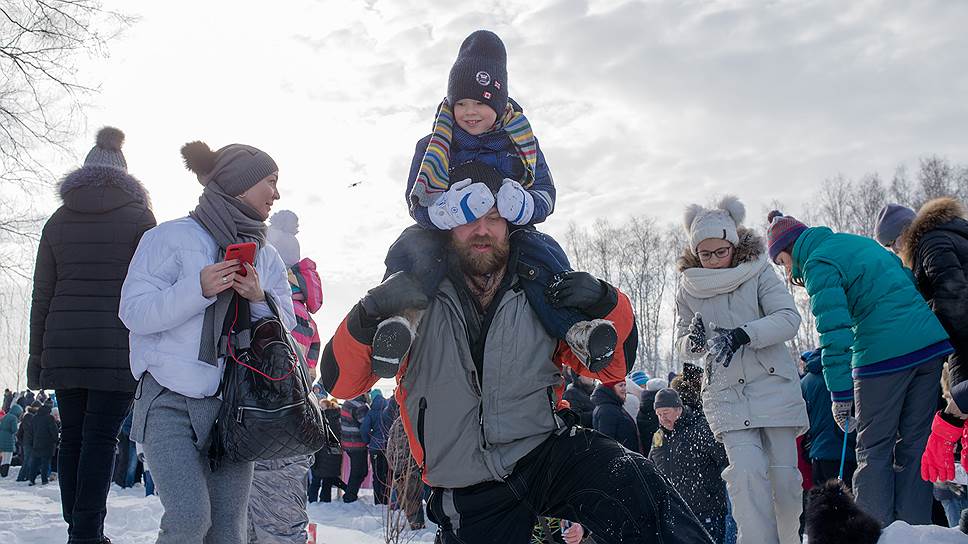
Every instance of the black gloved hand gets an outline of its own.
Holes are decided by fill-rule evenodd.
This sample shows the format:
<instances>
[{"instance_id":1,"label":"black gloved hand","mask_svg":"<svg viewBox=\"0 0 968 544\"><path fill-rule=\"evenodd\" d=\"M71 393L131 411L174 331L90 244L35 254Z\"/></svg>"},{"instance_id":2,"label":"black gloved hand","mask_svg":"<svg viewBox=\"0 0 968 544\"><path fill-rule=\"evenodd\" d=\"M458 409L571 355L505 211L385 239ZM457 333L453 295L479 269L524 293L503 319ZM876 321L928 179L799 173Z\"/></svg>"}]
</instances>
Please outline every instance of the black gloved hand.
<instances>
[{"instance_id":1,"label":"black gloved hand","mask_svg":"<svg viewBox=\"0 0 968 544\"><path fill-rule=\"evenodd\" d=\"M701 314L697 312L694 315L689 325L687 338L689 351L696 354L705 352L707 350L706 341L706 332L704 323Z\"/></svg>"},{"instance_id":2,"label":"black gloved hand","mask_svg":"<svg viewBox=\"0 0 968 544\"><path fill-rule=\"evenodd\" d=\"M607 288L605 284L587 272L571 271L560 275L548 288L545 293L550 303L556 308L569 307L584 309L591 307L600 301L605 294Z\"/></svg>"},{"instance_id":3,"label":"black gloved hand","mask_svg":"<svg viewBox=\"0 0 968 544\"><path fill-rule=\"evenodd\" d=\"M402 271L393 274L377 286L369 290L360 303L367 316L372 319L381 319L397 315L408 309L422 310L428 306L429 300L423 292L419 283L408 273Z\"/></svg>"},{"instance_id":4,"label":"black gloved hand","mask_svg":"<svg viewBox=\"0 0 968 544\"><path fill-rule=\"evenodd\" d=\"M713 325L712 328L717 335L712 340L709 350L714 357L715 362L721 364L725 367L728 367L736 351L742 346L750 342L750 337L742 328L726 329Z\"/></svg>"}]
</instances>

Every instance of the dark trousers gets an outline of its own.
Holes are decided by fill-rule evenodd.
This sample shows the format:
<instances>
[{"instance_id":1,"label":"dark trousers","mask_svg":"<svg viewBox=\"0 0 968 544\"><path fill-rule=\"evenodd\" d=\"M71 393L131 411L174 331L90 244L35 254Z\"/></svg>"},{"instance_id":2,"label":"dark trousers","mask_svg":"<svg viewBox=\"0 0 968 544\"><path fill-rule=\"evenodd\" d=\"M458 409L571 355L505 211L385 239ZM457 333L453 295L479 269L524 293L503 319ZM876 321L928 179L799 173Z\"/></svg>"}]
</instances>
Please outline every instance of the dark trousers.
<instances>
[{"instance_id":1,"label":"dark trousers","mask_svg":"<svg viewBox=\"0 0 968 544\"><path fill-rule=\"evenodd\" d=\"M637 453L630 452L613 440L595 431L576 426L550 437L517 464L514 472L502 482L492 481L456 489L434 488L428 504L428 517L440 526L438 540L444 544L528 542L538 516L556 517L579 522L595 535L595 541L601 544L617 543L712 544L712 539L668 480L658 472L652 462Z\"/></svg>"},{"instance_id":2,"label":"dark trousers","mask_svg":"<svg viewBox=\"0 0 968 544\"><path fill-rule=\"evenodd\" d=\"M30 462L28 474L28 478L31 483L35 483L38 476L40 476L43 484L48 484L51 471L51 456L45 454L43 455L33 455Z\"/></svg>"},{"instance_id":3,"label":"dark trousers","mask_svg":"<svg viewBox=\"0 0 968 544\"><path fill-rule=\"evenodd\" d=\"M545 292L559 274L572 270L566 254L553 238L530 227L515 227L510 236L511 249L514 257L510 262L518 264L516 270L509 271L517 273L529 302L546 331L555 338L563 339L572 325L590 318L574 308L555 308L547 300ZM447 272L448 261L446 233L430 230L414 225L404 230L390 248L385 260L387 268L385 277L400 271L407 271L413 274L429 297L434 295Z\"/></svg>"},{"instance_id":4,"label":"dark trousers","mask_svg":"<svg viewBox=\"0 0 968 544\"><path fill-rule=\"evenodd\" d=\"M369 456L373 473L374 504L387 504L389 501L390 474L388 462L384 451L370 451Z\"/></svg>"},{"instance_id":5,"label":"dark trousers","mask_svg":"<svg viewBox=\"0 0 968 544\"><path fill-rule=\"evenodd\" d=\"M840 470L840 460L829 460L811 459L812 471L812 480L814 486L820 486L832 479L838 479ZM856 461L846 459L844 468L843 481L847 487L852 487L853 477L853 473L857 466Z\"/></svg>"},{"instance_id":6,"label":"dark trousers","mask_svg":"<svg viewBox=\"0 0 968 544\"><path fill-rule=\"evenodd\" d=\"M332 498L332 487L336 487L345 491L347 487L345 483L340 478L320 478L312 475L308 490L308 499L310 503L317 502L331 502Z\"/></svg>"},{"instance_id":7,"label":"dark trousers","mask_svg":"<svg viewBox=\"0 0 968 544\"><path fill-rule=\"evenodd\" d=\"M100 542L103 537L103 524L106 513L106 501L114 471L115 455L120 427L131 408L134 393L101 391L82 389L64 389L56 391L62 424L58 466L63 516L68 525L69 536L72 543Z\"/></svg>"},{"instance_id":8,"label":"dark trousers","mask_svg":"<svg viewBox=\"0 0 968 544\"><path fill-rule=\"evenodd\" d=\"M16 481L27 481L31 477L32 463L32 448L23 445L23 452L20 469Z\"/></svg>"},{"instance_id":9,"label":"dark trousers","mask_svg":"<svg viewBox=\"0 0 968 544\"><path fill-rule=\"evenodd\" d=\"M903 371L878 376L854 378L854 394L857 423L857 469L854 475L853 488L857 504L886 527L897 519L914 525L931 523L932 485L921 478L920 470L921 458L926 446L940 393L940 379L943 359L937 359Z\"/></svg>"},{"instance_id":10,"label":"dark trousers","mask_svg":"<svg viewBox=\"0 0 968 544\"><path fill-rule=\"evenodd\" d=\"M344 496L344 502L350 502L355 501L358 496L359 489L368 472L368 458L366 449L355 449L353 450L345 450L350 460L350 472Z\"/></svg>"}]
</instances>

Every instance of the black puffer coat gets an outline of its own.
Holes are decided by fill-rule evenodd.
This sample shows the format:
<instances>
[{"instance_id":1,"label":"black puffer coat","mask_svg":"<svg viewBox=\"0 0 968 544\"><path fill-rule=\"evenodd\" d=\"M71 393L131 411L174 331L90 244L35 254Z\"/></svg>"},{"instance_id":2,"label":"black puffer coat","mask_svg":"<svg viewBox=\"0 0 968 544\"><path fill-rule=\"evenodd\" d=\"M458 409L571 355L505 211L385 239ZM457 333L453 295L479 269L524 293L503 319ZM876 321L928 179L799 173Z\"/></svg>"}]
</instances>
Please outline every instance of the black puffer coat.
<instances>
[{"instance_id":1,"label":"black puffer coat","mask_svg":"<svg viewBox=\"0 0 968 544\"><path fill-rule=\"evenodd\" d=\"M33 420L30 436L32 450L31 455L37 457L52 457L58 444L59 428L52 415L52 407L48 405L44 405L39 409L37 414Z\"/></svg>"},{"instance_id":2,"label":"black puffer coat","mask_svg":"<svg viewBox=\"0 0 968 544\"><path fill-rule=\"evenodd\" d=\"M952 397L962 411L968 411L968 223L965 209L960 202L951 198L939 198L926 203L919 211L915 219L898 240L903 261L913 272L919 290L949 335L955 352L949 359L949 367Z\"/></svg>"},{"instance_id":3,"label":"black puffer coat","mask_svg":"<svg viewBox=\"0 0 968 544\"><path fill-rule=\"evenodd\" d=\"M579 417L581 426L591 429L593 426L593 414L595 406L591 399L591 394L594 390L594 386L587 386L583 384L575 377L573 382L569 385L563 394L562 398L569 402L571 410L575 412Z\"/></svg>"},{"instance_id":4,"label":"black puffer coat","mask_svg":"<svg viewBox=\"0 0 968 544\"><path fill-rule=\"evenodd\" d=\"M636 423L624 408L623 403L613 389L602 384L598 384L591 396L591 400L596 405L593 415L593 425L595 430L612 438L628 449L635 452L642 452Z\"/></svg>"},{"instance_id":5,"label":"black puffer coat","mask_svg":"<svg viewBox=\"0 0 968 544\"><path fill-rule=\"evenodd\" d=\"M44 227L37 256L30 321L30 338L28 368L28 387L50 389L83 388L110 391L133 391L136 383L131 374L129 363L128 331L118 317L120 292L130 261L143 233L156 225L145 189L136 179L120 170L99 166L85 166L69 174L59 186L63 204L51 217Z\"/></svg>"},{"instance_id":6,"label":"black puffer coat","mask_svg":"<svg viewBox=\"0 0 968 544\"><path fill-rule=\"evenodd\" d=\"M342 454L331 454L325 449L318 451L315 455L314 462L311 468L313 475L317 478L340 478L341 474ZM329 408L322 411L327 420L337 437L341 439L340 412L339 408Z\"/></svg>"},{"instance_id":7,"label":"black puffer coat","mask_svg":"<svg viewBox=\"0 0 968 544\"><path fill-rule=\"evenodd\" d=\"M639 411L636 418L636 423L642 445L642 453L648 458L651 448L651 441L654 434L659 428L659 422L654 407L655 396L658 391L643 390L640 399L640 404Z\"/></svg>"},{"instance_id":8,"label":"black puffer coat","mask_svg":"<svg viewBox=\"0 0 968 544\"><path fill-rule=\"evenodd\" d=\"M721 474L728 464L727 456L723 445L716 441L705 418L686 406L672 431L662 428L649 438L652 443L650 458L661 472L670 479L673 485L717 543L723 542L727 495Z\"/></svg>"}]
</instances>

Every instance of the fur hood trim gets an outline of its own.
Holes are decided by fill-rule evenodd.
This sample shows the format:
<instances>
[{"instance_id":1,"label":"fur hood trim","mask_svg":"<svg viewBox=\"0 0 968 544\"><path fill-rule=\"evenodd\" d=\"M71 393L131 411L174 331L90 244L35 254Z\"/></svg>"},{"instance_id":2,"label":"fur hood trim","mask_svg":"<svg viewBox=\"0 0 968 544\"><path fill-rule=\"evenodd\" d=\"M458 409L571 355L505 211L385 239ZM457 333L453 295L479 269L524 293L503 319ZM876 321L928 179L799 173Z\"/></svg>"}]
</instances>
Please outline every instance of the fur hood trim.
<instances>
[{"instance_id":1,"label":"fur hood trim","mask_svg":"<svg viewBox=\"0 0 968 544\"><path fill-rule=\"evenodd\" d=\"M101 166L84 166L68 174L59 184L58 191L62 201L66 200L67 194L76 189L91 187L117 187L133 197L135 201L139 202L150 208L150 198L142 183L129 174L117 169Z\"/></svg>"},{"instance_id":2,"label":"fur hood trim","mask_svg":"<svg viewBox=\"0 0 968 544\"><path fill-rule=\"evenodd\" d=\"M765 246L762 237L749 228L743 227L738 228L739 243L734 254L734 258L733 265L756 261L765 251ZM697 254L693 249L687 247L677 262L678 268L680 272L693 268L703 268Z\"/></svg>"},{"instance_id":3,"label":"fur hood trim","mask_svg":"<svg viewBox=\"0 0 968 544\"><path fill-rule=\"evenodd\" d=\"M901 247L901 257L905 265L910 268L913 264L914 255L921 240L925 234L957 218L968 219L965 207L956 199L948 197L942 197L930 201L923 205L912 222L901 235L899 240Z\"/></svg>"}]
</instances>

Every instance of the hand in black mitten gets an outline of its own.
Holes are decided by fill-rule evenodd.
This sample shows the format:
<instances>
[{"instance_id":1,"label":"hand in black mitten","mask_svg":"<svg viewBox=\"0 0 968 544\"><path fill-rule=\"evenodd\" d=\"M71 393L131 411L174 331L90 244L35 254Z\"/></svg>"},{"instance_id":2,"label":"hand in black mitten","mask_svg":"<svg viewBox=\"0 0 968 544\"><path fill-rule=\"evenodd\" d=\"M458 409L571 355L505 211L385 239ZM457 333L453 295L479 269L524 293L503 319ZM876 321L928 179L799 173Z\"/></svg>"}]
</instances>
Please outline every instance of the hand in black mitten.
<instances>
[{"instance_id":1,"label":"hand in black mitten","mask_svg":"<svg viewBox=\"0 0 968 544\"><path fill-rule=\"evenodd\" d=\"M705 326L701 314L697 312L694 315L689 326L687 339L688 343L688 348L691 353L702 353L707 350L706 341L706 335Z\"/></svg>"},{"instance_id":2,"label":"hand in black mitten","mask_svg":"<svg viewBox=\"0 0 968 544\"><path fill-rule=\"evenodd\" d=\"M742 346L749 343L750 339L748 335L742 328L726 329L716 326L714 323L711 328L718 335L712 339L709 351L714 357L715 362L721 364L725 367L728 367L736 351Z\"/></svg>"},{"instance_id":3,"label":"hand in black mitten","mask_svg":"<svg viewBox=\"0 0 968 544\"><path fill-rule=\"evenodd\" d=\"M570 271L563 274L547 288L546 295L551 303L555 308L566 307L572 307L580 309L588 308L599 302L605 294L606 286L599 280L587 272Z\"/></svg>"},{"instance_id":4,"label":"hand in black mitten","mask_svg":"<svg viewBox=\"0 0 968 544\"><path fill-rule=\"evenodd\" d=\"M390 276L379 285L369 290L360 303L368 317L374 319L380 319L398 315L405 310L411 309L420 310L424 309L429 305L429 300L423 292L419 283L408 273L401 271Z\"/></svg>"}]
</instances>

